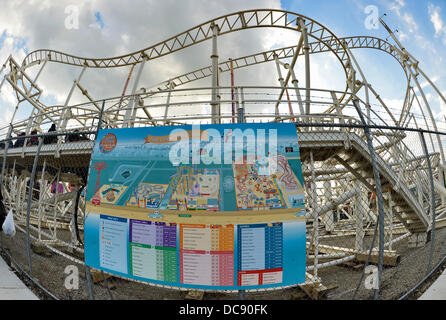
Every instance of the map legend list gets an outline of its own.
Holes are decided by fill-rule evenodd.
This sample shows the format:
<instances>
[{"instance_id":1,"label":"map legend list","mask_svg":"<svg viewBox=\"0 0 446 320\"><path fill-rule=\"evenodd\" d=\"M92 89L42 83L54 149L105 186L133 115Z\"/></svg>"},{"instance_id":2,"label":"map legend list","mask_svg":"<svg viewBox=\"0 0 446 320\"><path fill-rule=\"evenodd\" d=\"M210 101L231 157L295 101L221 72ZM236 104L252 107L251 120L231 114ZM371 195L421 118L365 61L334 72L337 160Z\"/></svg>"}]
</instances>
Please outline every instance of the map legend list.
<instances>
[{"instance_id":1,"label":"map legend list","mask_svg":"<svg viewBox=\"0 0 446 320\"><path fill-rule=\"evenodd\" d=\"M268 284L275 284L282 283L283 279L283 226L281 222L275 223L242 225L238 225L237 233L238 239L238 265L237 282L239 286L252 286Z\"/></svg>"},{"instance_id":2,"label":"map legend list","mask_svg":"<svg viewBox=\"0 0 446 320\"><path fill-rule=\"evenodd\" d=\"M210 285L215 286L234 286L234 225L215 225L181 224L180 227L180 282L186 284Z\"/></svg>"},{"instance_id":3,"label":"map legend list","mask_svg":"<svg viewBox=\"0 0 446 320\"><path fill-rule=\"evenodd\" d=\"M115 217L103 215L100 215L99 249L100 259L100 266L104 268L123 273L127 273L127 248L126 244L127 240L127 233L128 227L126 218Z\"/></svg>"},{"instance_id":4,"label":"map legend list","mask_svg":"<svg viewBox=\"0 0 446 320\"><path fill-rule=\"evenodd\" d=\"M148 279L152 279L169 282L177 282L177 271L176 224L170 224L161 222L157 222L137 220L130 220L130 227L129 238L131 274L135 276Z\"/></svg>"}]
</instances>

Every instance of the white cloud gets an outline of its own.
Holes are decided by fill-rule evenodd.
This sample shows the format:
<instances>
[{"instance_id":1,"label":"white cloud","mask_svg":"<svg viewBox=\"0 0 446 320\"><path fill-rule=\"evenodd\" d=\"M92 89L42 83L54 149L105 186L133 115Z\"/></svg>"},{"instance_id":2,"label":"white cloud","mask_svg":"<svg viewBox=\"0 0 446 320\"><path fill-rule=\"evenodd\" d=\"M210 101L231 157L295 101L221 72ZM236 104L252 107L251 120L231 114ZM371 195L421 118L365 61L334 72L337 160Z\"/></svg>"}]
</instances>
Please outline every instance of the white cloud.
<instances>
[{"instance_id":1,"label":"white cloud","mask_svg":"<svg viewBox=\"0 0 446 320\"><path fill-rule=\"evenodd\" d=\"M441 8L430 3L428 7L428 12L430 17L430 21L431 21L434 27L435 31L435 37L442 37L442 40L445 45L446 43L446 26L442 19L440 14L441 10Z\"/></svg>"},{"instance_id":2,"label":"white cloud","mask_svg":"<svg viewBox=\"0 0 446 320\"><path fill-rule=\"evenodd\" d=\"M405 6L405 2L402 0L397 0L394 2L390 4L389 10L393 10L394 11L400 16L400 9L404 7Z\"/></svg>"},{"instance_id":3,"label":"white cloud","mask_svg":"<svg viewBox=\"0 0 446 320\"><path fill-rule=\"evenodd\" d=\"M428 10L430 15L430 19L435 29L435 34L438 35L442 32L443 28L443 22L440 16L440 8L435 6L431 4L429 4Z\"/></svg>"},{"instance_id":4,"label":"white cloud","mask_svg":"<svg viewBox=\"0 0 446 320\"><path fill-rule=\"evenodd\" d=\"M396 99L384 98L383 101L396 120L399 121L401 112L404 104L404 99ZM389 115L388 115L386 110L377 103L380 107L381 108L378 108L380 116L385 118L386 119L388 124L390 124L394 125L394 124Z\"/></svg>"},{"instance_id":5,"label":"white cloud","mask_svg":"<svg viewBox=\"0 0 446 320\"><path fill-rule=\"evenodd\" d=\"M399 31L398 34L399 40L403 42L407 40L409 37L407 36L409 35L403 32L404 31Z\"/></svg>"},{"instance_id":6,"label":"white cloud","mask_svg":"<svg viewBox=\"0 0 446 320\"><path fill-rule=\"evenodd\" d=\"M403 20L406 24L409 32L413 33L419 29L418 25L415 21L413 15L407 12L403 12L401 9L405 7L405 2L401 0L397 0L394 2L390 4L389 10L395 11L395 12L399 18Z\"/></svg>"},{"instance_id":7,"label":"white cloud","mask_svg":"<svg viewBox=\"0 0 446 320\"><path fill-rule=\"evenodd\" d=\"M418 26L414 19L412 15L406 12L402 15L402 19L407 23L409 32L413 32L418 30Z\"/></svg>"}]
</instances>

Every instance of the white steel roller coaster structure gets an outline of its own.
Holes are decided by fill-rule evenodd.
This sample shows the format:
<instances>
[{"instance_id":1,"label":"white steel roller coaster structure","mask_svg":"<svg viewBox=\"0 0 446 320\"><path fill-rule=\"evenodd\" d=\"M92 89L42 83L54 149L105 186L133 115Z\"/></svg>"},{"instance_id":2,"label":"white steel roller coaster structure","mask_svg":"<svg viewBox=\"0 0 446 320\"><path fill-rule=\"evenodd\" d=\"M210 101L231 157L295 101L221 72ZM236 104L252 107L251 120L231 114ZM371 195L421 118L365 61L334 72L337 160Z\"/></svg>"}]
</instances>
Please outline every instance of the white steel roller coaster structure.
<instances>
[{"instance_id":1,"label":"white steel roller coaster structure","mask_svg":"<svg viewBox=\"0 0 446 320\"><path fill-rule=\"evenodd\" d=\"M27 138L34 129L41 133L48 123L56 123L56 132L95 131L101 118L103 128L117 128L185 124L193 122L225 123L230 122L294 122L297 128L307 196L308 248L307 271L316 277L319 269L356 259L363 260L367 253L365 239L377 222L378 209L369 203L368 196L382 189L386 240L385 263L395 264L398 256L392 248L393 244L408 237L417 238L431 229L432 216L429 212L431 197L426 157L414 153L405 141L406 133L388 127L419 127L412 111L417 105L423 116L423 127L438 132L437 124L419 79L423 77L446 104L443 94L420 68L419 63L401 44L390 29L380 20L396 44L378 38L365 36L339 38L318 22L296 13L279 10L261 9L237 12L213 19L154 45L126 55L110 58L83 58L52 50L38 50L28 54L20 65L11 55L0 69L0 88L10 84L17 98L17 105L9 126L1 129L2 138L9 138L13 133L24 132ZM77 191L86 181L74 168L88 168L94 141L65 143L60 135L54 144L42 147L24 145L17 149L5 147L2 164L1 186L6 206L13 209L20 224L27 218L34 236L51 249L81 263L75 257L58 250L60 245L83 253L83 249L74 229L74 208L85 204L76 200ZM400 65L407 81L404 103L399 113L389 108L366 78L352 52L359 48L380 50L392 56ZM296 32L297 45L258 53L225 61L219 61L217 41L220 35L253 28L284 28ZM144 66L151 61L208 40L212 41L211 65L169 79L150 89L139 84ZM104 69L131 66L130 78L135 66L136 72L130 94L117 95L103 100L95 100L80 82L87 69ZM41 99L43 91L37 82L42 71L49 63L75 66L80 70L63 105L45 105ZM316 89L311 86L310 56L322 52L329 52L335 55L345 75L345 90ZM269 62L277 66L279 86L220 86L219 73ZM430 162L434 171L437 218L441 218L446 209L446 190L444 184L445 158L440 135L430 134ZM27 187L31 174L29 167L38 151L41 159L34 178L41 184L38 191L27 204ZM23 121L15 121L16 112L25 102L33 106L29 118ZM294 70L297 59L304 59L304 86L300 86ZM181 86L207 77L211 78L211 86L182 89ZM353 245L335 246L323 240L351 236ZM86 98L88 102L74 105L70 101L77 88ZM51 184L62 180L64 187L62 194L51 195ZM372 154L362 126L364 122L371 126ZM71 230L71 239L59 237L59 229ZM187 114L180 115L171 110L187 109ZM32 68L39 68L33 79L29 74ZM207 104L211 106L210 115L202 111ZM372 167L374 161L379 174L378 181ZM347 113L353 106L362 113ZM372 96L379 103L378 107L371 105ZM282 112L280 106L289 106L289 112ZM266 112L261 110L266 104L270 110ZM294 112L291 103L299 107ZM72 187L72 191L67 190L68 182ZM348 212L349 207L356 209Z\"/></svg>"}]
</instances>

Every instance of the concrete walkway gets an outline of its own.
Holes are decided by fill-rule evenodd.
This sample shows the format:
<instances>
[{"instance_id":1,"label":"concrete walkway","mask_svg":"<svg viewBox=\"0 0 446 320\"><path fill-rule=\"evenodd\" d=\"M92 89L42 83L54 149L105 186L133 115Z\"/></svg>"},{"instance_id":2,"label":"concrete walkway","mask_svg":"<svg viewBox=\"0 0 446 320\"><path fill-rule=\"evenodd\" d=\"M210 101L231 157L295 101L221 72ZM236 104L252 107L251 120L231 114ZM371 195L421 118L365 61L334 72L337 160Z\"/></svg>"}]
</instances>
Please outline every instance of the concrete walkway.
<instances>
[{"instance_id":1,"label":"concrete walkway","mask_svg":"<svg viewBox=\"0 0 446 320\"><path fill-rule=\"evenodd\" d=\"M446 270L444 270L444 271L419 299L420 300L446 300Z\"/></svg>"},{"instance_id":2,"label":"concrete walkway","mask_svg":"<svg viewBox=\"0 0 446 320\"><path fill-rule=\"evenodd\" d=\"M0 258L0 300L39 300L35 294L13 273L1 256Z\"/></svg>"}]
</instances>

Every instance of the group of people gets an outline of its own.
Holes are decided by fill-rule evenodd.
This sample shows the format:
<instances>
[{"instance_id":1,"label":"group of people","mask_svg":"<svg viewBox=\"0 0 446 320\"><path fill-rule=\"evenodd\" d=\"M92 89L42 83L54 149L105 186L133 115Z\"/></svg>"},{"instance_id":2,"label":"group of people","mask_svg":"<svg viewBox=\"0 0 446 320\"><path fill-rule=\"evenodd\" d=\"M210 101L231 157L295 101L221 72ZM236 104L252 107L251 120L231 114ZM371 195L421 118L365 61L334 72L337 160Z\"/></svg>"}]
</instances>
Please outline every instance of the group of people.
<instances>
[{"instance_id":1,"label":"group of people","mask_svg":"<svg viewBox=\"0 0 446 320\"><path fill-rule=\"evenodd\" d=\"M71 142L86 141L90 139L83 134L80 134L78 129L71 133L68 133L65 137L65 142ZM26 133L21 131L17 136L17 138L14 143L11 139L9 142L8 148L16 148L23 147L25 143L25 139ZM39 144L39 140L38 137L32 137L37 135L38 132L35 128L31 133L26 143L26 146L35 146ZM54 144L58 142L58 136L54 135L50 135L43 138L43 144ZM52 124L48 132L56 132L56 125ZM3 141L0 145L0 149L5 149L5 144Z\"/></svg>"}]
</instances>

